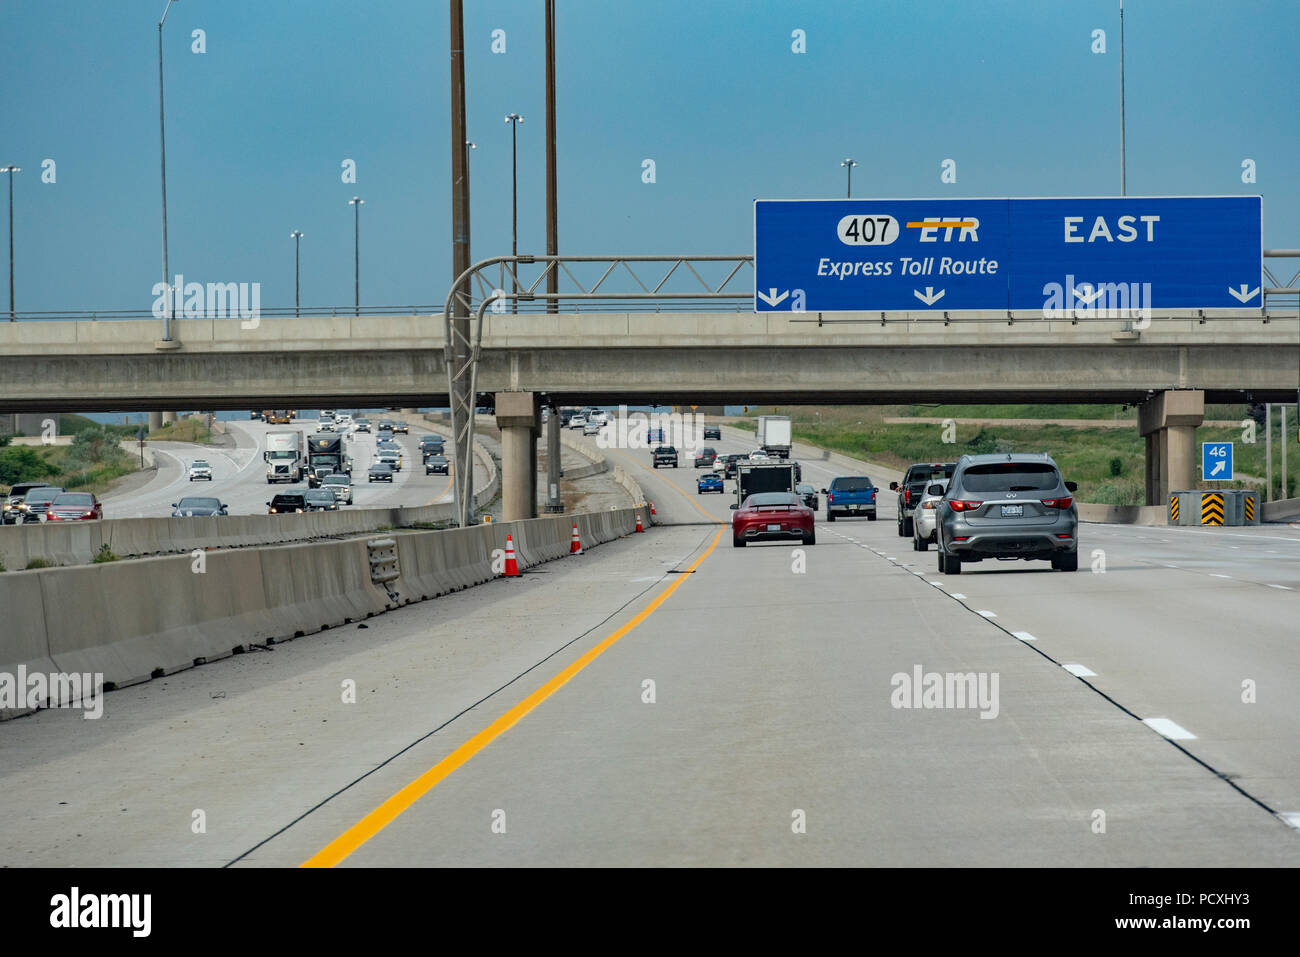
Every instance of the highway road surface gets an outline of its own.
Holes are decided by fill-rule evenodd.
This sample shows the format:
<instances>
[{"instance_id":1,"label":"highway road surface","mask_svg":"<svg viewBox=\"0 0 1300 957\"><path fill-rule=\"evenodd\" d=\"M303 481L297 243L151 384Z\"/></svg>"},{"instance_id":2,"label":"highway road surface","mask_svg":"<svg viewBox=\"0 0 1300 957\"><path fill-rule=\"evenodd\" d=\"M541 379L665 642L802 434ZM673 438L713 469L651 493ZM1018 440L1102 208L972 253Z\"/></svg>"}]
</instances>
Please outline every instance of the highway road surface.
<instances>
[{"instance_id":1,"label":"highway road surface","mask_svg":"<svg viewBox=\"0 0 1300 957\"><path fill-rule=\"evenodd\" d=\"M981 563L955 577L936 574L934 552L916 553L896 532L893 496L883 495L879 519L820 523L817 546L775 543L732 549L726 524L732 495L696 496L692 468L652 472L646 450L608 453L632 469L666 525L526 572L373 619L108 694L102 720L54 710L8 723L0 772L0 858L9 864L82 865L1003 865L1300 866L1300 768L1294 743L1300 739L1300 531L1283 526L1223 530L1081 526L1081 570L1053 573L1045 563ZM972 675L985 696L957 697L901 696L915 674ZM804 476L821 489L835 467L806 460ZM746 440L729 431L717 448L740 450Z\"/></svg>"},{"instance_id":2,"label":"highway road surface","mask_svg":"<svg viewBox=\"0 0 1300 957\"><path fill-rule=\"evenodd\" d=\"M307 440L316 432L317 419L297 419L289 426L272 426L260 421L226 422L235 448L208 447L178 442L152 442L159 469L143 486L103 496L106 519L170 516L172 505L184 496L216 496L229 506L229 514L264 514L272 495L288 490L306 488L306 482L295 485L267 483L263 453L267 431L301 430ZM448 475L424 475L417 443L424 434L444 434L440 431L411 422L411 434L394 437L403 450L403 467L391 483L368 483L366 474L375 452L376 434L350 432L347 446L354 460L353 507L363 508L396 505L424 505L451 500L451 487ZM188 480L188 466L196 459L205 459L213 466L213 482Z\"/></svg>"}]
</instances>

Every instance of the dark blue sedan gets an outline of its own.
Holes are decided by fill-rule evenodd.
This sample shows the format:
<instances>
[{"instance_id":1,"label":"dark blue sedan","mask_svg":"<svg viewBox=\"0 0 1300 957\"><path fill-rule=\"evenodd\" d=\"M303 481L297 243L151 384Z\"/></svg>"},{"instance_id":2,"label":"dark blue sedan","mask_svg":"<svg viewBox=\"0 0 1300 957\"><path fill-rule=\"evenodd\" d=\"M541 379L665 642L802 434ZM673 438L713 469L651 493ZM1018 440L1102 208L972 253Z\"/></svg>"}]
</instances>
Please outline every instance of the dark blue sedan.
<instances>
[{"instance_id":1,"label":"dark blue sedan","mask_svg":"<svg viewBox=\"0 0 1300 957\"><path fill-rule=\"evenodd\" d=\"M724 494L724 486L722 474L715 472L701 474L697 480L697 494L702 494L706 492L716 492L720 494Z\"/></svg>"}]
</instances>

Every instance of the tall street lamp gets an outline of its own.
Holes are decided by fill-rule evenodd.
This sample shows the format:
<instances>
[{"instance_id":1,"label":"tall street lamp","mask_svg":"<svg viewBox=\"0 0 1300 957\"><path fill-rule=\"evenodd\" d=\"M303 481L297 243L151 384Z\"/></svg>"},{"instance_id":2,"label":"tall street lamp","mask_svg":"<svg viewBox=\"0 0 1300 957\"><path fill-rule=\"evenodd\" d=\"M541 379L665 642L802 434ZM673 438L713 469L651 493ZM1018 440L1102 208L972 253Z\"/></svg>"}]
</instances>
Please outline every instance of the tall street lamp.
<instances>
[{"instance_id":1,"label":"tall street lamp","mask_svg":"<svg viewBox=\"0 0 1300 957\"><path fill-rule=\"evenodd\" d=\"M359 207L364 204L364 200L354 196L348 203L354 206L354 301L355 315L359 315Z\"/></svg>"},{"instance_id":2,"label":"tall street lamp","mask_svg":"<svg viewBox=\"0 0 1300 957\"><path fill-rule=\"evenodd\" d=\"M4 167L0 167L0 171L9 174L9 286L9 300L10 322L15 321L14 291L14 246L13 223L13 182L14 174L21 172L21 167L14 165L9 165Z\"/></svg>"},{"instance_id":3,"label":"tall street lamp","mask_svg":"<svg viewBox=\"0 0 1300 957\"><path fill-rule=\"evenodd\" d=\"M512 133L512 256L517 256L517 126L525 120L521 115L512 112L505 117L504 121L511 125ZM512 313L518 313L518 297L517 262L512 267L512 287L515 295L512 299Z\"/></svg>"},{"instance_id":4,"label":"tall street lamp","mask_svg":"<svg viewBox=\"0 0 1300 957\"><path fill-rule=\"evenodd\" d=\"M165 163L165 137L163 81L163 27L166 16L175 0L168 0L158 27L159 94L160 114L160 156L162 215L162 269L164 286L169 289L171 281L169 271ZM164 315L163 341L171 341L171 323L175 315L175 300L180 290L170 296L172 309Z\"/></svg>"},{"instance_id":5,"label":"tall street lamp","mask_svg":"<svg viewBox=\"0 0 1300 957\"><path fill-rule=\"evenodd\" d=\"M858 164L852 158L847 158L839 164L847 169L848 184L847 191L847 198L851 198L851 174L852 168Z\"/></svg>"},{"instance_id":6,"label":"tall street lamp","mask_svg":"<svg viewBox=\"0 0 1300 957\"><path fill-rule=\"evenodd\" d=\"M304 234L298 230L294 230L291 234L291 238L295 239L295 317L300 316L300 285L299 281L300 247L300 241Z\"/></svg>"}]
</instances>

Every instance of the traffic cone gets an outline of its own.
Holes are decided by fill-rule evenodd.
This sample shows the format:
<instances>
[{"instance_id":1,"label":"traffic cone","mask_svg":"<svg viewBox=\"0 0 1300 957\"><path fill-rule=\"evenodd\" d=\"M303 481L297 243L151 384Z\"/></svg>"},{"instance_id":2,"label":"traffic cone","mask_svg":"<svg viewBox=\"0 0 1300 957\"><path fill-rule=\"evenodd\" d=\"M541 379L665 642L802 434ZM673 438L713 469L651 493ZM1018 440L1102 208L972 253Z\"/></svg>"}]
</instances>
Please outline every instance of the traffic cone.
<instances>
[{"instance_id":1,"label":"traffic cone","mask_svg":"<svg viewBox=\"0 0 1300 957\"><path fill-rule=\"evenodd\" d=\"M577 523L574 521L571 543L570 554L581 554L583 550Z\"/></svg>"},{"instance_id":2,"label":"traffic cone","mask_svg":"<svg viewBox=\"0 0 1300 957\"><path fill-rule=\"evenodd\" d=\"M650 515L653 516L657 515L653 501L649 501L649 507Z\"/></svg>"},{"instance_id":3,"label":"traffic cone","mask_svg":"<svg viewBox=\"0 0 1300 957\"><path fill-rule=\"evenodd\" d=\"M508 532L506 545L504 577L519 577L520 573L517 562L512 536Z\"/></svg>"},{"instance_id":4,"label":"traffic cone","mask_svg":"<svg viewBox=\"0 0 1300 957\"><path fill-rule=\"evenodd\" d=\"M644 531L640 511L636 515L636 523L635 532L639 533Z\"/></svg>"}]
</instances>

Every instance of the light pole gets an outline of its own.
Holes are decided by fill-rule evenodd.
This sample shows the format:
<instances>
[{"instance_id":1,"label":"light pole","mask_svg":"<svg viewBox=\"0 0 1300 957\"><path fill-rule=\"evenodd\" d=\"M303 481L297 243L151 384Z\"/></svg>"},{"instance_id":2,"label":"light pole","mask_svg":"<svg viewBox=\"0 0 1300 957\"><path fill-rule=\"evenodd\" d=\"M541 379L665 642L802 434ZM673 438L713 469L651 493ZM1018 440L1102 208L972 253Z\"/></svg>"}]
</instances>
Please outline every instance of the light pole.
<instances>
[{"instance_id":1,"label":"light pole","mask_svg":"<svg viewBox=\"0 0 1300 957\"><path fill-rule=\"evenodd\" d=\"M851 198L851 174L852 168L858 164L852 158L847 158L839 164L847 169L847 177L848 181L847 190L847 198Z\"/></svg>"},{"instance_id":2,"label":"light pole","mask_svg":"<svg viewBox=\"0 0 1300 957\"><path fill-rule=\"evenodd\" d=\"M1126 195L1126 158L1125 129L1126 125L1125 106L1124 39L1124 19L1123 0L1120 0L1120 26L1121 30L1120 43L1121 89L1121 196Z\"/></svg>"},{"instance_id":3,"label":"light pole","mask_svg":"<svg viewBox=\"0 0 1300 957\"><path fill-rule=\"evenodd\" d=\"M364 200L354 196L348 203L354 206L354 303L355 315L359 315L359 207L364 204Z\"/></svg>"},{"instance_id":4,"label":"light pole","mask_svg":"<svg viewBox=\"0 0 1300 957\"><path fill-rule=\"evenodd\" d=\"M13 224L13 182L14 174L21 172L21 167L14 165L0 167L0 171L9 174L9 262L9 300L10 322L15 321L14 291L14 247Z\"/></svg>"},{"instance_id":5,"label":"light pole","mask_svg":"<svg viewBox=\"0 0 1300 957\"><path fill-rule=\"evenodd\" d=\"M512 256L517 256L517 126L524 121L524 117L512 112L505 117L504 121L511 125L512 135ZM512 299L512 312L517 314L518 308L518 286L517 273L518 265L514 264L512 270L512 288L515 295Z\"/></svg>"},{"instance_id":6,"label":"light pole","mask_svg":"<svg viewBox=\"0 0 1300 957\"><path fill-rule=\"evenodd\" d=\"M162 212L162 277L166 288L170 290L171 281L169 272L165 161L164 95L163 86L163 27L166 16L175 0L168 0L158 27L159 91L160 117L160 161ZM180 291L170 295L171 308L164 316L163 341L171 341L171 323L175 315L175 300Z\"/></svg>"},{"instance_id":7,"label":"light pole","mask_svg":"<svg viewBox=\"0 0 1300 957\"><path fill-rule=\"evenodd\" d=\"M299 254L300 250L300 241L304 234L298 230L294 230L291 234L291 238L295 239L295 317L300 316L300 290L299 273L300 258Z\"/></svg>"}]
</instances>

